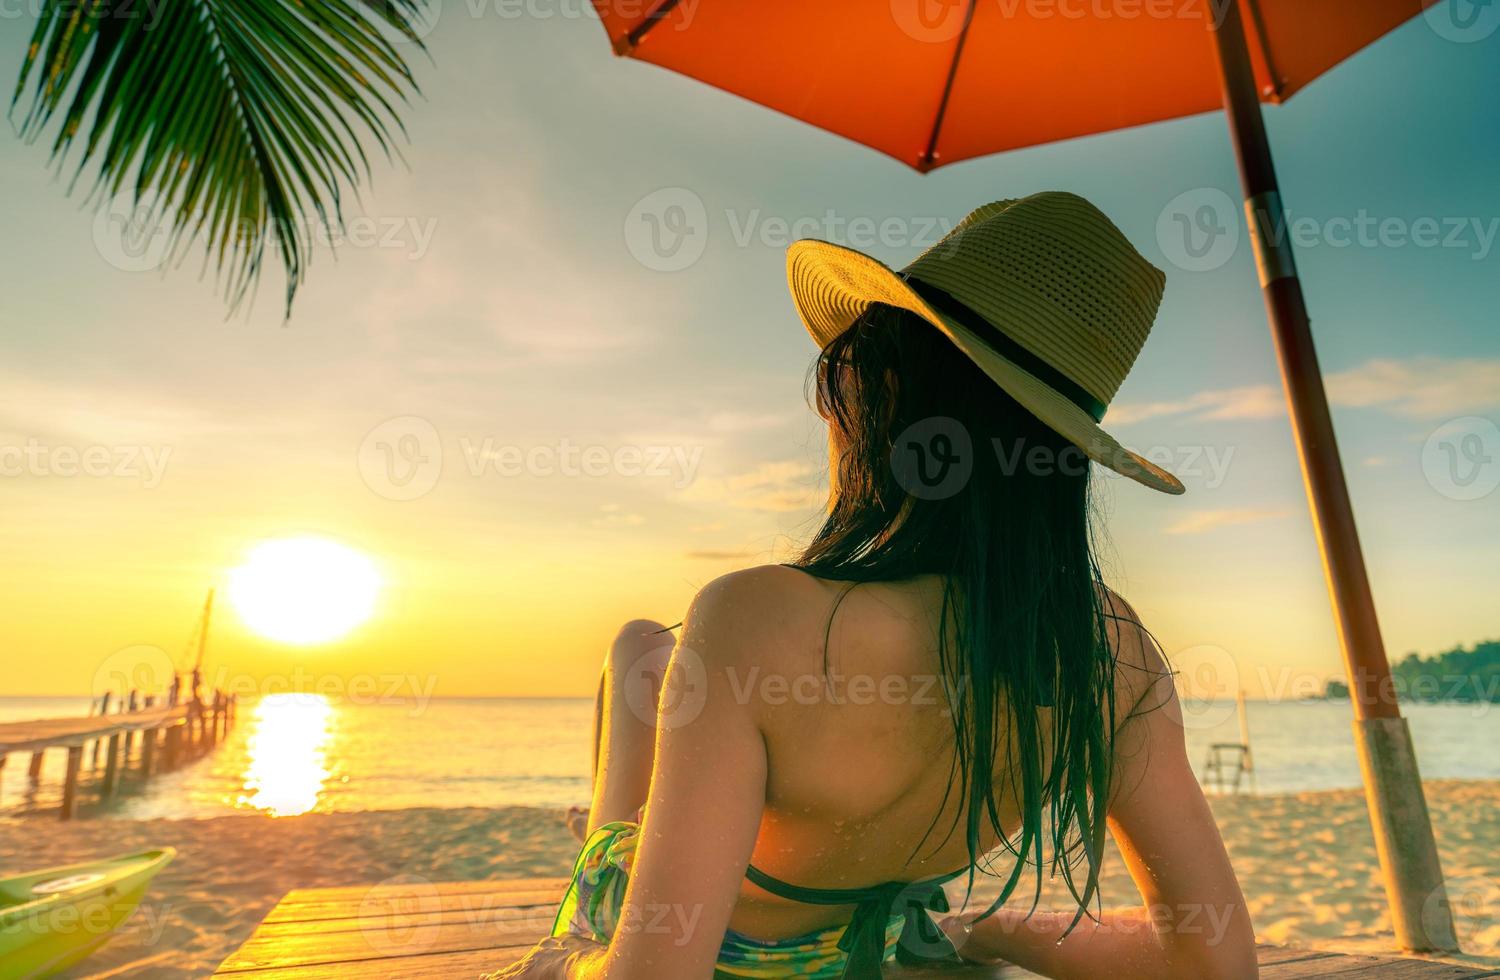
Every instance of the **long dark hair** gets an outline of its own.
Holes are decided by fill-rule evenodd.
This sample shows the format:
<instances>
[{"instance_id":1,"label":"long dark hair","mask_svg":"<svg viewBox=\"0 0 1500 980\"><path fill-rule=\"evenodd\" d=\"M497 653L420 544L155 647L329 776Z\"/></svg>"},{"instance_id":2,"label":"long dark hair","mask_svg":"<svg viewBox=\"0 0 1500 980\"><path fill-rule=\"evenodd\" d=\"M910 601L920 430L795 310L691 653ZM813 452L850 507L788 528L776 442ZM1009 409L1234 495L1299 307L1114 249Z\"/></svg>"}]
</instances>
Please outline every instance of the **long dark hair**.
<instances>
[{"instance_id":1,"label":"long dark hair","mask_svg":"<svg viewBox=\"0 0 1500 980\"><path fill-rule=\"evenodd\" d=\"M949 793L962 792L972 888L986 826L1016 858L991 913L1011 895L1027 866L1037 870L1033 909L1039 900L1044 867L1064 880L1082 915L1097 893L1110 787L1114 716L1114 657L1105 629L1106 613L1094 549L1088 462L1083 453L1020 406L932 325L904 310L876 303L823 351L815 367L817 409L829 424L836 447L829 516L794 565L820 578L857 583L940 576L944 584L938 643L956 745ZM1022 824L1013 835L1002 828L1000 798L1005 792L1018 802Z\"/></svg>"}]
</instances>

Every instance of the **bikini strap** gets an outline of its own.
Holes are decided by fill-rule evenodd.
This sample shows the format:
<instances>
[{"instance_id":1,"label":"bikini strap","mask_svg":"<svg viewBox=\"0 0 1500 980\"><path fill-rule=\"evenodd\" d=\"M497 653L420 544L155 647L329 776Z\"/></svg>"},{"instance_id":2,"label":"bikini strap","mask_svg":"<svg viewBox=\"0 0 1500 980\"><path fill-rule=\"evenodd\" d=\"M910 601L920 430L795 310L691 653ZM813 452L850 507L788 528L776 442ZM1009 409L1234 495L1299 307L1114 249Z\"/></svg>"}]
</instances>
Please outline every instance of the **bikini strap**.
<instances>
[{"instance_id":1,"label":"bikini strap","mask_svg":"<svg viewBox=\"0 0 1500 980\"><path fill-rule=\"evenodd\" d=\"M899 914L904 920L896 954L899 961L907 965L931 963L935 960L957 961L956 950L927 914L928 910L940 913L950 911L943 885L967 871L963 868L949 875L910 883L895 881L865 888L843 889L808 888L781 881L751 865L746 868L746 878L769 893L795 902L814 905L854 905L855 911L837 946L847 954L842 980L880 976L880 966L885 956L886 928L891 919Z\"/></svg>"}]
</instances>

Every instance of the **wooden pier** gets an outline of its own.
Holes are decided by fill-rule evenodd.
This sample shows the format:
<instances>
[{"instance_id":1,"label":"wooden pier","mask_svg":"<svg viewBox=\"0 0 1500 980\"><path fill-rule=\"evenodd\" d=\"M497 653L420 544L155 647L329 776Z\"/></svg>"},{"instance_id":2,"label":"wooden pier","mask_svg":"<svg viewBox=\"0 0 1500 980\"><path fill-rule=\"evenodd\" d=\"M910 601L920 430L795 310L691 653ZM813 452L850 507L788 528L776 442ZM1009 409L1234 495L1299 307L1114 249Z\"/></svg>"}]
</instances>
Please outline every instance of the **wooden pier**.
<instances>
[{"instance_id":1,"label":"wooden pier","mask_svg":"<svg viewBox=\"0 0 1500 980\"><path fill-rule=\"evenodd\" d=\"M566 879L553 878L433 883L417 879L394 885L296 890L287 894L240 949L223 962L214 976L223 980L339 980L356 977L414 980L477 976L512 964L550 930ZM1429 960L1363 956L1263 945L1258 948L1261 980L1298 980L1335 975L1341 980L1460 980L1498 976L1492 970ZM1036 976L1014 966L937 969L901 968L888 966L885 977L944 977L995 980L1020 980Z\"/></svg>"},{"instance_id":2,"label":"wooden pier","mask_svg":"<svg viewBox=\"0 0 1500 980\"><path fill-rule=\"evenodd\" d=\"M86 749L90 757L90 769L97 769L103 756L104 772L99 784L101 800L113 799L130 767L133 751L138 746L135 771L143 781L160 769L171 770L213 747L225 735L235 719L237 701L217 691L210 698L157 707L150 698L140 701L133 692L127 704L145 706L116 713L67 718L41 719L0 724L0 774L10 755L29 751L28 776L34 786L42 778L44 754L50 748L67 749L60 817L66 821L76 815Z\"/></svg>"}]
</instances>

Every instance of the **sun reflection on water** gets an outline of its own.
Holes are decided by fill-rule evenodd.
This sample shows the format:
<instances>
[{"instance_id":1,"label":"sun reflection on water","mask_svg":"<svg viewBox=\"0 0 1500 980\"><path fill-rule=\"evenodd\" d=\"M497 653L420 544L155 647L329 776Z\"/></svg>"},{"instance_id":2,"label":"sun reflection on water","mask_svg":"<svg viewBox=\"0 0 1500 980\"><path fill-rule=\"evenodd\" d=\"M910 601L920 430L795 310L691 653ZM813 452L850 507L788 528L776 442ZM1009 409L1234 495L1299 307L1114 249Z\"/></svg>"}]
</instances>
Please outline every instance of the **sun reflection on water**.
<instances>
[{"instance_id":1,"label":"sun reflection on water","mask_svg":"<svg viewBox=\"0 0 1500 980\"><path fill-rule=\"evenodd\" d=\"M238 797L238 804L265 811L274 817L291 816L308 812L314 808L330 772L326 764L326 749L331 736L334 710L328 698L313 694L288 693L268 695L259 701L253 715L254 727L247 739L247 764L243 777L244 794Z\"/></svg>"}]
</instances>

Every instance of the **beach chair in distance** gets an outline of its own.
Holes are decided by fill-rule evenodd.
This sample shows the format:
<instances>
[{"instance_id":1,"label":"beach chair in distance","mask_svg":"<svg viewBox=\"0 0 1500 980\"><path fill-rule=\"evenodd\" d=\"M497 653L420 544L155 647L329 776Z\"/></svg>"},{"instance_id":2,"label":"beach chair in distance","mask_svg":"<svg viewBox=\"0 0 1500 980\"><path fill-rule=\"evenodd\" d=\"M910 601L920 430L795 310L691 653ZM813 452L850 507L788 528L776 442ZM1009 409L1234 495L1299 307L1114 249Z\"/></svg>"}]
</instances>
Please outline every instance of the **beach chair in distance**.
<instances>
[{"instance_id":1,"label":"beach chair in distance","mask_svg":"<svg viewBox=\"0 0 1500 980\"><path fill-rule=\"evenodd\" d=\"M1238 793L1241 786L1241 778L1245 773L1249 773L1253 782L1254 776L1249 747L1240 743L1213 743L1209 748L1204 768L1204 788L1212 786L1219 792L1224 792L1227 784L1230 791ZM1226 780L1226 773L1231 774Z\"/></svg>"}]
</instances>

